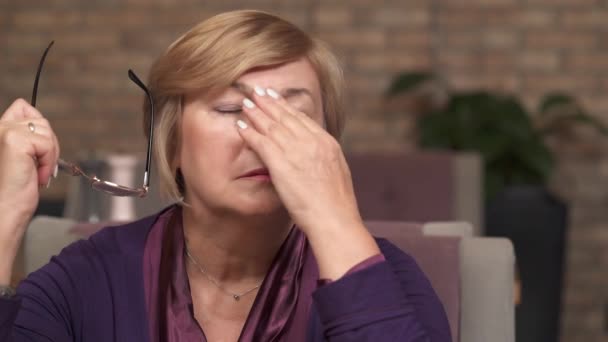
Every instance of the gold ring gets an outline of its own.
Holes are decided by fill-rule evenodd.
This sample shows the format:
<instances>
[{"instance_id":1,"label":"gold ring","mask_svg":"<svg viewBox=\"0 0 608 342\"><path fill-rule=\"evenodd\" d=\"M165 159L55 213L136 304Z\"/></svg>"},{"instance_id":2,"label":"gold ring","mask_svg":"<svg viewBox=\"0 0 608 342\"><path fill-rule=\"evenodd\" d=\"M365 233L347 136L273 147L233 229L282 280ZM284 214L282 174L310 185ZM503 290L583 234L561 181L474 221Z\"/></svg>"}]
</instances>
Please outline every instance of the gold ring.
<instances>
[{"instance_id":1,"label":"gold ring","mask_svg":"<svg viewBox=\"0 0 608 342\"><path fill-rule=\"evenodd\" d=\"M29 121L27 125L29 129L32 133L35 133L36 129L36 125L35 127L34 123L30 122Z\"/></svg>"}]
</instances>

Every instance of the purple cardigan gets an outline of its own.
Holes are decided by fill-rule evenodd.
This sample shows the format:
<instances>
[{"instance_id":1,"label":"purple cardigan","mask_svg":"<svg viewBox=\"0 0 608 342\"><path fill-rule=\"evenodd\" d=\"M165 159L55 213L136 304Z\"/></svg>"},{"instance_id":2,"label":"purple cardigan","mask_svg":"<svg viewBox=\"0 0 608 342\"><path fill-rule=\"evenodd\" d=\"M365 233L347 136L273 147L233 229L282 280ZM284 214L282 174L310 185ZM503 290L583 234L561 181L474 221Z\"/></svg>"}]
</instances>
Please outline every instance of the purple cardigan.
<instances>
[{"instance_id":1,"label":"purple cardigan","mask_svg":"<svg viewBox=\"0 0 608 342\"><path fill-rule=\"evenodd\" d=\"M106 228L88 239L76 242L67 247L47 265L29 275L19 286L17 296L12 299L0 299L0 341L150 341L144 292L142 258L147 235L158 214L123 226ZM429 282L412 258L384 239L376 240L386 260L318 288L313 294L313 303L306 336L301 341L451 341L449 327L444 310Z\"/></svg>"}]
</instances>

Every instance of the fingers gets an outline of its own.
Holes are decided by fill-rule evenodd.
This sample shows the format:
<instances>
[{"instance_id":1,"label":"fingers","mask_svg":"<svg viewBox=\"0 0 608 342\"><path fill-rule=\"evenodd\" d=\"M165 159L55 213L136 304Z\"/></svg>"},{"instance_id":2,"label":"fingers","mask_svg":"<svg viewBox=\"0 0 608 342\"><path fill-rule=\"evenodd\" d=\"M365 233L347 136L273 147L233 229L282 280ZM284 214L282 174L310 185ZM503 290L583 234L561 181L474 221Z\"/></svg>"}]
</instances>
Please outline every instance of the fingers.
<instances>
[{"instance_id":1,"label":"fingers","mask_svg":"<svg viewBox=\"0 0 608 342\"><path fill-rule=\"evenodd\" d=\"M291 119L297 119L297 121L309 130L314 133L326 132L316 121L315 121L303 112L299 111L294 108L277 92L270 88L268 88L266 92L275 101L266 101L259 106L263 108L268 105L269 110L275 112L284 113L288 113L292 116L283 116L284 118L289 119L288 122L295 121Z\"/></svg>"},{"instance_id":2,"label":"fingers","mask_svg":"<svg viewBox=\"0 0 608 342\"><path fill-rule=\"evenodd\" d=\"M317 145L320 140L325 135L330 138L328 133L313 120L303 113L295 109L273 90L255 87L253 93L243 100L243 112L251 126L244 121L237 122L239 132L248 145L259 154L263 161L272 169L270 164L274 161L278 166L280 162L276 160L278 155L285 156L285 153L295 153L302 149Z\"/></svg>"},{"instance_id":3,"label":"fingers","mask_svg":"<svg viewBox=\"0 0 608 342\"><path fill-rule=\"evenodd\" d=\"M56 165L60 155L60 146L56 135L52 129L48 121L44 118L37 118L39 119L27 120L28 130L35 135L41 135L46 137L50 139L52 154L51 153L52 162L50 165L50 174L56 177L57 167ZM38 161L39 171L42 171L43 175L47 171L45 165L40 163L40 159L37 155L36 157ZM30 128L30 127L30 123L35 127L33 133ZM42 169L39 168L42 166Z\"/></svg>"},{"instance_id":4,"label":"fingers","mask_svg":"<svg viewBox=\"0 0 608 342\"><path fill-rule=\"evenodd\" d=\"M274 119L263 111L252 101L247 98L243 100L243 108L244 112L251 123L259 133L279 143L285 143L293 137L294 133L288 128L280 122Z\"/></svg>"},{"instance_id":5,"label":"fingers","mask_svg":"<svg viewBox=\"0 0 608 342\"><path fill-rule=\"evenodd\" d=\"M274 161L274 157L281 155L282 150L269 138L262 134L242 120L238 120L236 124L238 132L245 141L255 152L259 154L260 157L272 170Z\"/></svg>"},{"instance_id":6,"label":"fingers","mask_svg":"<svg viewBox=\"0 0 608 342\"><path fill-rule=\"evenodd\" d=\"M281 123L288 128L291 133L297 135L311 133L318 134L326 131L321 126L307 115L295 109L277 92L270 88L264 89L260 87L254 87L255 91L252 97L259 108L270 117L276 121Z\"/></svg>"},{"instance_id":7,"label":"fingers","mask_svg":"<svg viewBox=\"0 0 608 342\"><path fill-rule=\"evenodd\" d=\"M32 106L24 99L17 99L11 104L0 118L0 123L8 124L11 129L16 131L18 136L17 140L24 143L25 152L37 163L39 183L42 185L46 185L50 176L54 174L56 162L59 157L60 150L58 140L49 123L37 109Z\"/></svg>"},{"instance_id":8,"label":"fingers","mask_svg":"<svg viewBox=\"0 0 608 342\"><path fill-rule=\"evenodd\" d=\"M17 99L9 106L0 119L0 121L9 121L27 119L43 118L42 114L38 110L32 106L26 101L22 99Z\"/></svg>"},{"instance_id":9,"label":"fingers","mask_svg":"<svg viewBox=\"0 0 608 342\"><path fill-rule=\"evenodd\" d=\"M3 122L6 132L4 135L7 146L15 152L23 153L36 164L39 184L44 185L48 184L50 177L56 172L55 170L60 151L58 141L47 120L41 117L9 122Z\"/></svg>"},{"instance_id":10,"label":"fingers","mask_svg":"<svg viewBox=\"0 0 608 342\"><path fill-rule=\"evenodd\" d=\"M54 175L57 162L57 150L54 139L50 137L39 135L30 139L32 149L36 157L38 174L38 181L39 185L44 186L48 185L52 176Z\"/></svg>"},{"instance_id":11,"label":"fingers","mask_svg":"<svg viewBox=\"0 0 608 342\"><path fill-rule=\"evenodd\" d=\"M47 184L54 171L57 158L57 149L53 137L48 135L40 134L32 134L29 130L19 129L12 129L11 131L4 133L3 139L6 148L10 149L11 154L16 157L9 159L13 162L24 161L33 163L37 169L38 184L42 186Z\"/></svg>"}]
</instances>

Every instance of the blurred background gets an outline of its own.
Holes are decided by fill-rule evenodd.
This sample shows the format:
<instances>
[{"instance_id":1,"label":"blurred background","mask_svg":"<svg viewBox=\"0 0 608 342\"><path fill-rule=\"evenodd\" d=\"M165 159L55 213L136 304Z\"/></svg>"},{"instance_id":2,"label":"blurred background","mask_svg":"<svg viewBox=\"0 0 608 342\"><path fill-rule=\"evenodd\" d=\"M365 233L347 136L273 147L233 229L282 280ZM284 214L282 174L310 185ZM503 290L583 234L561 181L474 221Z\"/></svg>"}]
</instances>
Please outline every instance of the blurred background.
<instances>
[{"instance_id":1,"label":"blurred background","mask_svg":"<svg viewBox=\"0 0 608 342\"><path fill-rule=\"evenodd\" d=\"M608 341L608 141L603 124L608 118L608 0L415 0L287 1L269 0L204 2L190 0L0 1L0 108L6 108L16 97L30 98L37 64L48 42L56 40L42 74L37 107L47 116L59 137L64 160L97 160L112 153L142 155L145 150L141 119L142 94L126 77L130 67L144 79L152 62L169 44L192 25L219 12L251 7L279 14L329 43L343 61L347 83L349 117L343 141L344 149L358 167L353 175L365 180L366 172L391 172L414 197L426 192L425 200L397 215L361 208L368 219L441 220L465 219L475 224L477 233L509 237L514 243L521 281L517 316L517 341ZM463 185L433 180L435 190L424 189L425 180L437 167L451 170L449 158L462 155L473 160L471 169L458 169L473 178ZM69 177L60 176L44 194L39 213L62 215L70 188ZM404 169L396 169L389 163L381 170L364 170L367 158L402 159ZM412 198L384 185L375 196L386 202ZM454 214L453 207L464 208L467 214ZM547 302L534 302L547 294ZM360 194L375 190L358 189Z\"/></svg>"}]
</instances>

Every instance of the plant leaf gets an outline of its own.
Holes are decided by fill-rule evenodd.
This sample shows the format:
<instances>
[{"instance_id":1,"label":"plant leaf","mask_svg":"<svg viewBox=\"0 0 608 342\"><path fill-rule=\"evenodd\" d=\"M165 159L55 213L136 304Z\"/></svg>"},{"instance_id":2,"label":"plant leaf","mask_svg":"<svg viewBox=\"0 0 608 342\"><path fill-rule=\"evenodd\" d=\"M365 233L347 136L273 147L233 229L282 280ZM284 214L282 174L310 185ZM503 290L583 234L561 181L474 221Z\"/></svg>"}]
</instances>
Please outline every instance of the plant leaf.
<instances>
[{"instance_id":1,"label":"plant leaf","mask_svg":"<svg viewBox=\"0 0 608 342\"><path fill-rule=\"evenodd\" d=\"M399 74L394 78L386 92L386 96L389 97L405 92L409 91L417 87L427 81L435 80L435 76L429 72L404 72Z\"/></svg>"},{"instance_id":2,"label":"plant leaf","mask_svg":"<svg viewBox=\"0 0 608 342\"><path fill-rule=\"evenodd\" d=\"M548 94L543 97L541 101L538 109L538 113L542 115L546 114L551 110L557 107L568 106L572 106L576 108L581 108L575 98L569 95L557 92L553 92Z\"/></svg>"}]
</instances>

